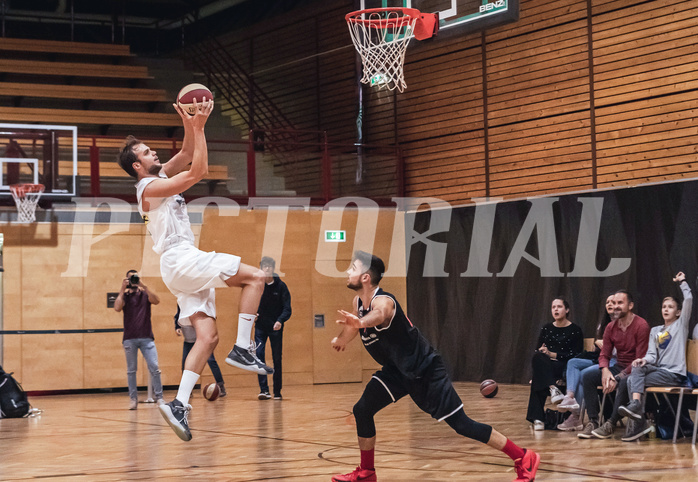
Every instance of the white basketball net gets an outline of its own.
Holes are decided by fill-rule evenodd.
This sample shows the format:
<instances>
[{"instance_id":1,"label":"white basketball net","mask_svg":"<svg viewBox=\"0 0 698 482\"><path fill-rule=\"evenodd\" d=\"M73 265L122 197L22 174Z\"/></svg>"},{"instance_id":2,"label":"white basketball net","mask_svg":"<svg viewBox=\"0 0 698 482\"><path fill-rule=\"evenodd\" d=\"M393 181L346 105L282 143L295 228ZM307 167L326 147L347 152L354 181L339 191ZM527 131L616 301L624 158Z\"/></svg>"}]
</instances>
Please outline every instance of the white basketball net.
<instances>
[{"instance_id":1,"label":"white basketball net","mask_svg":"<svg viewBox=\"0 0 698 482\"><path fill-rule=\"evenodd\" d=\"M347 16L347 22L352 40L362 59L363 71L361 82L373 86L385 87L391 90L396 89L402 93L407 86L404 80L403 69L406 48L412 36L418 16L409 13L407 8L402 10L385 10L381 12L364 13L360 11L353 17Z\"/></svg>"},{"instance_id":2,"label":"white basketball net","mask_svg":"<svg viewBox=\"0 0 698 482\"><path fill-rule=\"evenodd\" d=\"M44 190L44 186L40 184L18 184L10 186L10 187L14 200L18 210L18 214L17 221L20 223L31 223L35 222L35 210L42 193Z\"/></svg>"}]
</instances>

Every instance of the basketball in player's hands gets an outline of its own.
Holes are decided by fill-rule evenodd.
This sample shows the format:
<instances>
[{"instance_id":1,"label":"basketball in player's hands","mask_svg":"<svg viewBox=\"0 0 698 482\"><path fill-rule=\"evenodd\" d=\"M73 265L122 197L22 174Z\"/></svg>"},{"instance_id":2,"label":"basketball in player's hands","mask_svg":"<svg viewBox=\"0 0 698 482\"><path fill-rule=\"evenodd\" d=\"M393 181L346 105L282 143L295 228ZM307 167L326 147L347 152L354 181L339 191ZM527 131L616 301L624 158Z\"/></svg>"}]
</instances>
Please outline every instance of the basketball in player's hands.
<instances>
[{"instance_id":1,"label":"basketball in player's hands","mask_svg":"<svg viewBox=\"0 0 698 482\"><path fill-rule=\"evenodd\" d=\"M194 115L196 113L194 105L194 98L200 105L205 99L208 101L213 99L213 94L206 86L196 83L192 83L182 88L177 96L177 104L186 112L190 115Z\"/></svg>"},{"instance_id":2,"label":"basketball in player's hands","mask_svg":"<svg viewBox=\"0 0 698 482\"><path fill-rule=\"evenodd\" d=\"M493 379L487 379L480 383L480 393L486 398L492 398L496 396L498 392L498 384Z\"/></svg>"}]
</instances>

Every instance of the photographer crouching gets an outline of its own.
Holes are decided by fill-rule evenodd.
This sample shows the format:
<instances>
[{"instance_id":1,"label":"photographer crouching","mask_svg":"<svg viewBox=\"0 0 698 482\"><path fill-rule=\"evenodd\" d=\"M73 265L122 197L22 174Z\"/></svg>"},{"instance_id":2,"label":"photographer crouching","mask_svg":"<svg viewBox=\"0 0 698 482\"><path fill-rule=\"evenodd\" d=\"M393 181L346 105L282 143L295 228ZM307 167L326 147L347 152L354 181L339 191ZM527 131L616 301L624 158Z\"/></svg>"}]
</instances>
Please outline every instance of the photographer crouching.
<instances>
[{"instance_id":1,"label":"photographer crouching","mask_svg":"<svg viewBox=\"0 0 698 482\"><path fill-rule=\"evenodd\" d=\"M138 350L141 350L149 370L151 378L156 401L162 399L162 386L157 353L151 323L151 305L157 305L160 301L157 295L145 285L142 282L136 270L129 270L123 280L119 294L114 303L114 309L118 312L123 311L123 321L124 325L123 344L126 356L128 385L130 401L129 410L136 410L138 405L137 383L136 379Z\"/></svg>"}]
</instances>

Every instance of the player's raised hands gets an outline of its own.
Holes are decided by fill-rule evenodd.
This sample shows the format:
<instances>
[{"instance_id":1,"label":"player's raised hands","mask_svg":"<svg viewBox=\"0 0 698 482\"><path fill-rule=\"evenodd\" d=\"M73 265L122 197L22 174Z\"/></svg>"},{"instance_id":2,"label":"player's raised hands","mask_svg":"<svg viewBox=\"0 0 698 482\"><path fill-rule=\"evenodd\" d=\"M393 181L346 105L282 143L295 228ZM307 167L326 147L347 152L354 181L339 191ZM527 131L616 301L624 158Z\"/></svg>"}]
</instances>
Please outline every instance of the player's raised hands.
<instances>
[{"instance_id":1,"label":"player's raised hands","mask_svg":"<svg viewBox=\"0 0 698 482\"><path fill-rule=\"evenodd\" d=\"M173 106L180 116L185 127L189 126L197 128L203 128L214 107L214 103L213 100L204 98L200 104L195 97L193 101L195 109L195 114L193 115L188 114L182 107L175 103Z\"/></svg>"},{"instance_id":2,"label":"player's raised hands","mask_svg":"<svg viewBox=\"0 0 698 482\"><path fill-rule=\"evenodd\" d=\"M344 325L353 328L358 329L362 328L361 321L357 316L352 313L342 310L338 310L338 312L342 318L335 321L339 324Z\"/></svg>"},{"instance_id":3,"label":"player's raised hands","mask_svg":"<svg viewBox=\"0 0 698 482\"><path fill-rule=\"evenodd\" d=\"M674 282L682 283L681 282L685 281L685 274L682 272L678 272L673 279Z\"/></svg>"}]
</instances>

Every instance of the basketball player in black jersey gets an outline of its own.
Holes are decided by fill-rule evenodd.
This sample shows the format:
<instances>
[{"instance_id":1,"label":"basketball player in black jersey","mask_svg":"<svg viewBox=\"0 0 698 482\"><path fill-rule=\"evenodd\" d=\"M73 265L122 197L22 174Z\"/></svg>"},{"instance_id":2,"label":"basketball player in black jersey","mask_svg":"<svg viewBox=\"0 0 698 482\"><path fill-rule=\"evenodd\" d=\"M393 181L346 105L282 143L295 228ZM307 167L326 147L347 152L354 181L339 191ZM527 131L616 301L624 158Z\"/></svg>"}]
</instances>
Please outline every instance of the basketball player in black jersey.
<instances>
[{"instance_id":1,"label":"basketball player in black jersey","mask_svg":"<svg viewBox=\"0 0 698 482\"><path fill-rule=\"evenodd\" d=\"M452 385L444 363L440 356L407 317L393 295L384 291L378 286L385 269L382 259L368 253L357 251L347 272L348 280L347 286L358 293L353 302L354 313L339 310L342 319L336 321L343 326L342 332L330 342L335 350L343 351L348 343L359 334L367 351L382 367L368 383L361 398L353 408L361 454L361 465L354 471L348 474L333 476L332 482L371 482L377 480L374 465L374 452L376 437L374 417L377 412L408 394L413 399L417 406L439 421L443 420L459 434L477 440L503 452L515 461L515 468L518 476L515 481L533 481L540 461L540 456L533 451L520 448L490 426L472 420L464 412L462 402Z\"/></svg>"}]
</instances>

